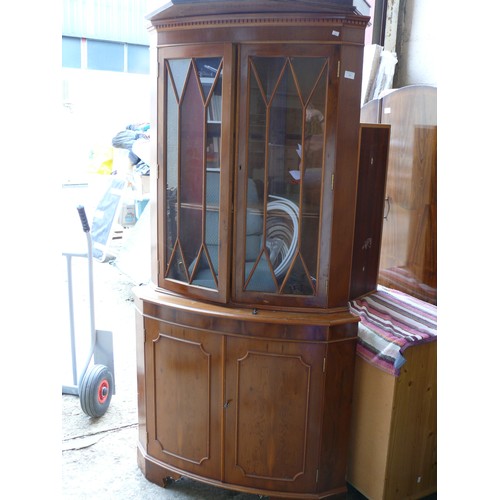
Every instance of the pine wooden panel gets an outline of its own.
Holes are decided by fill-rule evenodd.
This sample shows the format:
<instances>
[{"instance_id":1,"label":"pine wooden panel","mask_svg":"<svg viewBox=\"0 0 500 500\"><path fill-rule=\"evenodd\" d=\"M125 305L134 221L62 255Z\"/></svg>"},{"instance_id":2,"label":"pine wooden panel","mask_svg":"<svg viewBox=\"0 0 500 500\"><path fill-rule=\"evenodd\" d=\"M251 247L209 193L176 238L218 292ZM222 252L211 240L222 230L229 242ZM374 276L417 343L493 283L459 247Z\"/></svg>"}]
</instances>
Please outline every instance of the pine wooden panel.
<instances>
[{"instance_id":1,"label":"pine wooden panel","mask_svg":"<svg viewBox=\"0 0 500 500\"><path fill-rule=\"evenodd\" d=\"M437 341L413 347L405 351L406 362L399 377L394 377L374 367L358 357L356 361L350 455L348 469L348 481L363 494L373 500L399 500L420 498L437 491L437 441L436 437L437 421Z\"/></svg>"},{"instance_id":2,"label":"pine wooden panel","mask_svg":"<svg viewBox=\"0 0 500 500\"><path fill-rule=\"evenodd\" d=\"M436 491L437 473L437 463L436 450L437 446L436 431L437 410L436 406L437 386L437 341L424 345L411 348L404 352L408 362L402 368L400 377L396 379L388 462L385 497L388 499L419 498Z\"/></svg>"},{"instance_id":3,"label":"pine wooden panel","mask_svg":"<svg viewBox=\"0 0 500 500\"><path fill-rule=\"evenodd\" d=\"M351 444L348 465L348 481L366 496L375 499L383 499L384 483L388 455L390 428L395 386L395 377L378 369L358 357L356 359L353 398L353 404L351 426Z\"/></svg>"}]
</instances>

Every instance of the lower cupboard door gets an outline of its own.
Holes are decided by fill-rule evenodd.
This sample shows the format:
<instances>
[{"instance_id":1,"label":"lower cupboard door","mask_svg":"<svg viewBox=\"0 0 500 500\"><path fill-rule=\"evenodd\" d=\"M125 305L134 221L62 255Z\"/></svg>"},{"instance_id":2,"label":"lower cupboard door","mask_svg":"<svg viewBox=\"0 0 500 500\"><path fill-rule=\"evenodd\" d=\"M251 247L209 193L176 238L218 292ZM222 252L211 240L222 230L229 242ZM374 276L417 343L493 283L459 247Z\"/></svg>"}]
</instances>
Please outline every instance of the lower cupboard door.
<instances>
[{"instance_id":1,"label":"lower cupboard door","mask_svg":"<svg viewBox=\"0 0 500 500\"><path fill-rule=\"evenodd\" d=\"M320 415L323 390L323 361L326 349L323 345L292 342L239 339L234 337L227 339L226 367L225 424L225 482L267 490L290 492L314 492L316 488L318 449L320 438Z\"/></svg>"},{"instance_id":2,"label":"lower cupboard door","mask_svg":"<svg viewBox=\"0 0 500 500\"><path fill-rule=\"evenodd\" d=\"M220 480L221 474L221 432L222 392L220 381L222 344L222 336L204 333L149 320L146 324L146 392L148 443L148 454L167 465L205 477Z\"/></svg>"}]
</instances>

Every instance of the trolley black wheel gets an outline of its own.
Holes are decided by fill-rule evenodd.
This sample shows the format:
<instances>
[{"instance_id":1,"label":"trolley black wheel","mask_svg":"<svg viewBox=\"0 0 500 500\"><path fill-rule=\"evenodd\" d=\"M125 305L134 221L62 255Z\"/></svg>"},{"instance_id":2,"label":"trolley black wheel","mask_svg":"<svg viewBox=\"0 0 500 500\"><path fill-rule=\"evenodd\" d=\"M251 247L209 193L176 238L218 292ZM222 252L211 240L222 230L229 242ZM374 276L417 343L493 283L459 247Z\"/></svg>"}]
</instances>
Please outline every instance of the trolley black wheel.
<instances>
[{"instance_id":1,"label":"trolley black wheel","mask_svg":"<svg viewBox=\"0 0 500 500\"><path fill-rule=\"evenodd\" d=\"M113 375L105 365L94 365L87 370L82 380L79 395L81 407L86 414L92 417L101 417L107 410L110 404L113 391Z\"/></svg>"}]
</instances>

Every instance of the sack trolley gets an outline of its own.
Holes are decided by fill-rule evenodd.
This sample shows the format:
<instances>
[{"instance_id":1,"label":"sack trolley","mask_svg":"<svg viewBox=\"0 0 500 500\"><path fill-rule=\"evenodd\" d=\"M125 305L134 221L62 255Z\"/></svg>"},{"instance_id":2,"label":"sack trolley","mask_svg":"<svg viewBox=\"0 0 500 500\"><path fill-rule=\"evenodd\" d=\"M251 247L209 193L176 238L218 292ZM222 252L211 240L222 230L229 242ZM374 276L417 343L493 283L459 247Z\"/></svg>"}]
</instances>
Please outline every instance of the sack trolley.
<instances>
[{"instance_id":1,"label":"sack trolley","mask_svg":"<svg viewBox=\"0 0 500 500\"><path fill-rule=\"evenodd\" d=\"M81 408L89 417L100 417L105 414L110 404L112 396L115 392L113 346L112 331L95 330L94 292L93 287L93 256L92 239L88 222L84 207L79 205L77 209L87 241L87 252L80 253L70 252L62 252L66 258L68 289L70 336L73 385L62 385L62 393L79 396ZM91 339L89 352L80 371L77 370L76 347L74 312L72 260L76 257L87 258L88 264L88 279Z\"/></svg>"}]
</instances>

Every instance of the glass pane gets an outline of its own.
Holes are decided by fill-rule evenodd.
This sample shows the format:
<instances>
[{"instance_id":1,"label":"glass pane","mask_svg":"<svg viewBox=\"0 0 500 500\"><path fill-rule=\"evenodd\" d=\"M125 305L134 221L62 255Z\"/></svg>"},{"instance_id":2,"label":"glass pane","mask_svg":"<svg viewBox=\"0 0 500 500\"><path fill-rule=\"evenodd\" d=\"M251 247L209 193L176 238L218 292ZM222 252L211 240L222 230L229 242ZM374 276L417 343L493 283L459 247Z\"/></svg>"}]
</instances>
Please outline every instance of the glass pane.
<instances>
[{"instance_id":1,"label":"glass pane","mask_svg":"<svg viewBox=\"0 0 500 500\"><path fill-rule=\"evenodd\" d=\"M299 205L298 191L290 183L290 171L298 168L300 161L297 151L302 140L302 113L303 109L291 70L288 63L285 72L283 73L272 100L269 104L270 108L270 134L268 164L268 196L266 226L266 247L270 254L270 258L276 278L280 284L285 277L297 249Z\"/></svg>"},{"instance_id":2,"label":"glass pane","mask_svg":"<svg viewBox=\"0 0 500 500\"><path fill-rule=\"evenodd\" d=\"M169 64L176 92L179 100L181 98L186 80L187 73L189 69L190 65L190 59L178 59L176 60L170 60Z\"/></svg>"},{"instance_id":3,"label":"glass pane","mask_svg":"<svg viewBox=\"0 0 500 500\"><path fill-rule=\"evenodd\" d=\"M300 158L297 152L302 140L302 115L303 109L289 64L283 74L272 100L269 104L270 119L269 130L270 128L269 143L268 168L269 195L294 197L298 203L298 190L291 189L289 171L299 168Z\"/></svg>"},{"instance_id":4,"label":"glass pane","mask_svg":"<svg viewBox=\"0 0 500 500\"><path fill-rule=\"evenodd\" d=\"M178 238L178 207L177 188L167 188L166 202L167 204L166 209L167 213L166 222L166 249L167 269L166 274L169 278L178 279L187 278L184 273L178 274L179 269L177 264L181 265L185 269L184 262L179 254L175 259L175 263L172 257L178 243L177 236Z\"/></svg>"},{"instance_id":5,"label":"glass pane","mask_svg":"<svg viewBox=\"0 0 500 500\"><path fill-rule=\"evenodd\" d=\"M252 291L269 292L277 292L277 287L274 280L265 254L263 252L256 263L245 263L245 269L246 273L250 278L246 286L246 290Z\"/></svg>"},{"instance_id":6,"label":"glass pane","mask_svg":"<svg viewBox=\"0 0 500 500\"><path fill-rule=\"evenodd\" d=\"M250 79L250 101L249 112L248 153L247 162L248 176L257 186L259 197L262 200L264 183L265 169L265 161L267 137L267 129L266 125L267 117L267 108L264 96L261 94L256 76L252 73ZM253 198L249 201L254 207L257 199ZM262 209L262 203L261 201L260 206Z\"/></svg>"},{"instance_id":7,"label":"glass pane","mask_svg":"<svg viewBox=\"0 0 500 500\"><path fill-rule=\"evenodd\" d=\"M280 284L284 278L296 254L297 248L299 225L299 208L294 202L282 197L271 197L267 204L266 233L266 247L269 253L272 266L276 277Z\"/></svg>"},{"instance_id":8,"label":"glass pane","mask_svg":"<svg viewBox=\"0 0 500 500\"><path fill-rule=\"evenodd\" d=\"M167 170L167 188L177 190L178 186L178 149L179 119L179 107L176 90L169 74L166 79L167 83L166 102L166 110L165 114L166 118L166 156L167 162L166 166Z\"/></svg>"},{"instance_id":9,"label":"glass pane","mask_svg":"<svg viewBox=\"0 0 500 500\"><path fill-rule=\"evenodd\" d=\"M251 60L260 81L267 101L269 101L277 84L282 70L286 61L286 58L266 57L256 57Z\"/></svg>"},{"instance_id":10,"label":"glass pane","mask_svg":"<svg viewBox=\"0 0 500 500\"><path fill-rule=\"evenodd\" d=\"M222 58L170 59L165 67L168 72L166 99L167 219L167 264L166 277L210 288L218 288L219 235L220 174L222 101Z\"/></svg>"},{"instance_id":11,"label":"glass pane","mask_svg":"<svg viewBox=\"0 0 500 500\"><path fill-rule=\"evenodd\" d=\"M186 86L180 106L180 184L179 188L181 209L180 213L179 234L181 246L185 257L190 266L198 255L202 242L203 206L203 171L204 155L203 146L205 110L199 88L197 75L192 66L188 74Z\"/></svg>"},{"instance_id":12,"label":"glass pane","mask_svg":"<svg viewBox=\"0 0 500 500\"><path fill-rule=\"evenodd\" d=\"M221 58L195 58L195 63L202 87L205 102L208 97L218 73L221 62Z\"/></svg>"},{"instance_id":13,"label":"glass pane","mask_svg":"<svg viewBox=\"0 0 500 500\"><path fill-rule=\"evenodd\" d=\"M206 172L205 203L206 207L205 214L205 226L203 251L201 252L199 262L193 275L193 283L200 286L204 286L210 288L217 288L219 243L219 211L220 189L220 173L216 170Z\"/></svg>"},{"instance_id":14,"label":"glass pane","mask_svg":"<svg viewBox=\"0 0 500 500\"><path fill-rule=\"evenodd\" d=\"M219 237L220 174L222 102L222 58L200 58L195 61L206 107L205 120L205 170L204 199L205 205L204 218L203 249L196 272L193 276L193 283L210 288L217 288L218 273Z\"/></svg>"},{"instance_id":15,"label":"glass pane","mask_svg":"<svg viewBox=\"0 0 500 500\"><path fill-rule=\"evenodd\" d=\"M265 174L265 165L267 134L266 124L267 120L267 109L265 97L261 92L260 82L252 67L250 78L250 94L248 140L248 157L247 164L248 174L247 199L245 269L245 282L249 278L255 264L261 252L263 244L263 225ZM266 264L264 263L264 271L266 271ZM256 289L252 287L248 289Z\"/></svg>"},{"instance_id":16,"label":"glass pane","mask_svg":"<svg viewBox=\"0 0 500 500\"><path fill-rule=\"evenodd\" d=\"M247 144L248 150L247 166L248 178L246 243L245 290L310 295L315 293L316 284L324 142L324 121L326 98L326 58L291 58L251 57L249 83L249 120ZM253 230L256 225L263 231L256 238ZM258 223L250 224L252 216Z\"/></svg>"},{"instance_id":17,"label":"glass pane","mask_svg":"<svg viewBox=\"0 0 500 500\"><path fill-rule=\"evenodd\" d=\"M209 288L217 288L217 284L215 280L215 270L210 269L209 260L207 256L207 251L205 247L203 247L198 259L193 263L190 272L192 273L194 278L193 283L199 286L203 286Z\"/></svg>"},{"instance_id":18,"label":"glass pane","mask_svg":"<svg viewBox=\"0 0 500 500\"><path fill-rule=\"evenodd\" d=\"M289 277L284 285L283 292L289 294L311 295L314 291L313 283L299 255L297 255L293 264L292 265L292 269Z\"/></svg>"},{"instance_id":19,"label":"glass pane","mask_svg":"<svg viewBox=\"0 0 500 500\"><path fill-rule=\"evenodd\" d=\"M214 92L208 95L207 108L206 144L206 163L207 171L216 171L220 170L221 136L222 106L222 81L219 75L214 82L213 78L208 80L214 83L202 84L203 88L207 87ZM218 206L218 198L217 203Z\"/></svg>"},{"instance_id":20,"label":"glass pane","mask_svg":"<svg viewBox=\"0 0 500 500\"><path fill-rule=\"evenodd\" d=\"M304 103L308 101L311 93L315 85L319 75L322 74L323 67L325 66L326 62L325 58L294 57L296 58L291 58L291 63L296 77L299 84L299 89Z\"/></svg>"},{"instance_id":21,"label":"glass pane","mask_svg":"<svg viewBox=\"0 0 500 500\"><path fill-rule=\"evenodd\" d=\"M185 272L185 268L178 266L183 265L182 258L179 254L172 258L176 245L178 233L177 229L178 221L178 157L179 106L172 73L172 69L178 61L172 61L165 65L166 105L165 113L166 127L166 213L166 258L168 264L166 274L170 279L187 279ZM182 80L181 89L185 83Z\"/></svg>"},{"instance_id":22,"label":"glass pane","mask_svg":"<svg viewBox=\"0 0 500 500\"><path fill-rule=\"evenodd\" d=\"M184 258L181 251L178 240L177 240L173 248L173 252L170 258L167 269L167 278L179 280L184 281L188 281L188 276Z\"/></svg>"},{"instance_id":23,"label":"glass pane","mask_svg":"<svg viewBox=\"0 0 500 500\"><path fill-rule=\"evenodd\" d=\"M303 153L302 173L303 177L302 190L302 200L303 214L301 220L300 243L301 254L309 274L315 283L317 275L317 246L310 243L319 241L319 222L324 149L324 124L327 81L326 68L319 75L306 106L306 115L305 119Z\"/></svg>"}]
</instances>

